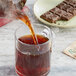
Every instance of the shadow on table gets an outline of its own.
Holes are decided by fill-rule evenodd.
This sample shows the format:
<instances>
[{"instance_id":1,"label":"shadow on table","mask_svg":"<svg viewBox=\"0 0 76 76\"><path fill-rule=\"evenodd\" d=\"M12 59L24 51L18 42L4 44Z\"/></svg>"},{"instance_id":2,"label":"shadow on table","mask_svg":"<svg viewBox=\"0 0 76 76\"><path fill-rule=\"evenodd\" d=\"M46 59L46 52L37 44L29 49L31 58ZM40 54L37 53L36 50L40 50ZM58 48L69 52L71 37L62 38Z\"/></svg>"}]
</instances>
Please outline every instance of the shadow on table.
<instances>
[{"instance_id":1,"label":"shadow on table","mask_svg":"<svg viewBox=\"0 0 76 76\"><path fill-rule=\"evenodd\" d=\"M4 67L0 67L0 76L16 76L15 69L15 68L16 67L12 66L7 67L9 66L2 66Z\"/></svg>"},{"instance_id":2,"label":"shadow on table","mask_svg":"<svg viewBox=\"0 0 76 76\"><path fill-rule=\"evenodd\" d=\"M51 67L51 71L49 75L47 76L76 76L76 67L74 66L68 66L62 67L58 66L60 67ZM15 67L13 66L2 66L4 67L0 67L0 76L17 76L15 72Z\"/></svg>"}]
</instances>

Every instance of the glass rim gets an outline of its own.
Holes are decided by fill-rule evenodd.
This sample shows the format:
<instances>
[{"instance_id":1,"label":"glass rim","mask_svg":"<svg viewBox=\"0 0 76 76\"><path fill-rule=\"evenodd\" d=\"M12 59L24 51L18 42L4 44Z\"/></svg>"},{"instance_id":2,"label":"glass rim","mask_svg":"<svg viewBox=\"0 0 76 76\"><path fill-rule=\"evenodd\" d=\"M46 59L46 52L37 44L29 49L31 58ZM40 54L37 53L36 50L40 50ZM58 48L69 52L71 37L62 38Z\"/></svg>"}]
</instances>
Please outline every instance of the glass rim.
<instances>
[{"instance_id":1,"label":"glass rim","mask_svg":"<svg viewBox=\"0 0 76 76\"><path fill-rule=\"evenodd\" d=\"M16 29L15 34L15 39L19 42L24 45L33 46L37 46L41 45L39 46L47 44L50 40L49 38L48 41L44 42L45 43L34 45L36 44L30 44L24 43L19 40L16 35L17 31L21 28L20 27L24 27L22 25L21 26ZM50 28L43 24L44 25L40 24L35 24L38 26L42 26L49 30L50 33L49 36L52 35L52 32ZM26 23L25 25L27 26ZM34 26L34 25L33 24L33 26ZM30 33L30 35L31 35L31 34ZM37 34L36 33L36 35L37 35Z\"/></svg>"}]
</instances>

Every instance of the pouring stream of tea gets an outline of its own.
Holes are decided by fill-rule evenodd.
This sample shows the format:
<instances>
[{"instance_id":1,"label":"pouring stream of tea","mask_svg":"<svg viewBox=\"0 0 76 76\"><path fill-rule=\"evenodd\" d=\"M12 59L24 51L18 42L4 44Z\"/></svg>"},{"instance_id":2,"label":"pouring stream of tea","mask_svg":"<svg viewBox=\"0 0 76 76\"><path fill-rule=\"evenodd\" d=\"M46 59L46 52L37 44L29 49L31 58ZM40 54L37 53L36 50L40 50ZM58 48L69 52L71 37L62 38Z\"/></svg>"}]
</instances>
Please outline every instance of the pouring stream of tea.
<instances>
[{"instance_id":1,"label":"pouring stream of tea","mask_svg":"<svg viewBox=\"0 0 76 76\"><path fill-rule=\"evenodd\" d=\"M23 13L19 12L16 13L18 14L16 14L18 19L19 19L25 23L29 28L32 34L33 40L34 40L34 44L37 45L38 43L38 41L36 35L34 31L34 28L33 28L31 23L27 15Z\"/></svg>"}]
</instances>

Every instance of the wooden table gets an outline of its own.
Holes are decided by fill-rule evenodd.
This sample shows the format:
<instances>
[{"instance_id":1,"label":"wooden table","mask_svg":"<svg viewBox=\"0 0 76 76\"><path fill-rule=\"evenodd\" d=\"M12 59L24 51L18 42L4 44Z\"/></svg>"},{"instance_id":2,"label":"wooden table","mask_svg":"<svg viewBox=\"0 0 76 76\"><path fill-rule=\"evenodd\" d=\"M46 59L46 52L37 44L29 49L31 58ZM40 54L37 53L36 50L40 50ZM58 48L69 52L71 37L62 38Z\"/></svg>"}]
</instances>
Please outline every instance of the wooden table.
<instances>
[{"instance_id":1,"label":"wooden table","mask_svg":"<svg viewBox=\"0 0 76 76\"><path fill-rule=\"evenodd\" d=\"M50 27L52 31L53 30L55 34L55 35L53 39L53 48L51 56L51 73L47 76L76 76L76 60L69 57L62 53L65 48L71 43L76 40L76 28L68 29L64 29L52 27ZM15 30L20 26L24 24L20 21L14 20L16 21L13 21L10 23L0 28L0 76L16 76L14 65L15 58L14 53L15 55L15 39L14 34L15 36ZM31 18L29 18L33 20L31 20L32 22L33 23L38 23L43 25L41 22L36 19L34 15L32 10L33 6L35 0L27 0L27 4L30 9L30 10L32 14L31 13Z\"/></svg>"}]
</instances>

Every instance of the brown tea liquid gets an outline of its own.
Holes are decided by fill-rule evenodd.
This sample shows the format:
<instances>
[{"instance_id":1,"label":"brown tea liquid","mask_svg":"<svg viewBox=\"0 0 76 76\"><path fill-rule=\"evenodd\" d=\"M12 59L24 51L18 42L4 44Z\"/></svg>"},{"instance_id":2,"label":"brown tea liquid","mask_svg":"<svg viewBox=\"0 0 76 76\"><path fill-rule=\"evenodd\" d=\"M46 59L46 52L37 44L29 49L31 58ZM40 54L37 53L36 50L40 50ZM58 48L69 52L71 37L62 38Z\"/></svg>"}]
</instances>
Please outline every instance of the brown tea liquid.
<instances>
[{"instance_id":1,"label":"brown tea liquid","mask_svg":"<svg viewBox=\"0 0 76 76\"><path fill-rule=\"evenodd\" d=\"M35 46L36 45L38 44L36 36L34 30L34 28L33 28L31 23L27 15L23 13L17 12L17 18L24 22L29 28L29 29L31 32L34 42Z\"/></svg>"},{"instance_id":2,"label":"brown tea liquid","mask_svg":"<svg viewBox=\"0 0 76 76\"><path fill-rule=\"evenodd\" d=\"M16 71L19 76L47 76L47 75L50 70L50 49L48 50L47 48L45 51L44 47L45 48L49 45L47 44L49 43L45 44L49 39L41 35L36 35L37 39L39 44L44 44L44 45L39 47L42 48L37 52L35 53L34 51L34 54L33 55L32 53L34 50L31 49L33 48L28 45L25 45L25 46L21 43L29 44L34 46L35 45L33 40L32 35L25 35L27 36L23 36L18 39L20 42L18 44L18 50L16 47ZM25 53L29 51L30 50L25 50L23 53L23 49L28 49L29 47L32 52L31 53L31 54L30 54ZM43 51L42 49L43 47Z\"/></svg>"},{"instance_id":3,"label":"brown tea liquid","mask_svg":"<svg viewBox=\"0 0 76 76\"><path fill-rule=\"evenodd\" d=\"M45 46L38 47L40 48L39 51L35 49L32 50L32 47L30 47L27 45L25 45L25 44L35 45L40 44L42 44L48 41L48 38L45 37L41 35L36 35L29 19L25 14L21 13L17 13L17 18L24 22L29 28L30 32L31 30L31 35L24 36L19 38L19 41L20 41L23 43L25 43L23 46L23 44L20 43L20 42L18 44L18 48L16 48L16 71L19 76L43 76L41 75L46 76L50 69L50 48L48 51L48 48L47 48L49 44L50 43L43 45ZM29 53L31 54L26 54L29 50L30 52ZM45 52L41 49L43 48L46 52ZM36 48L38 49L37 46ZM42 52L44 53L41 53Z\"/></svg>"}]
</instances>

